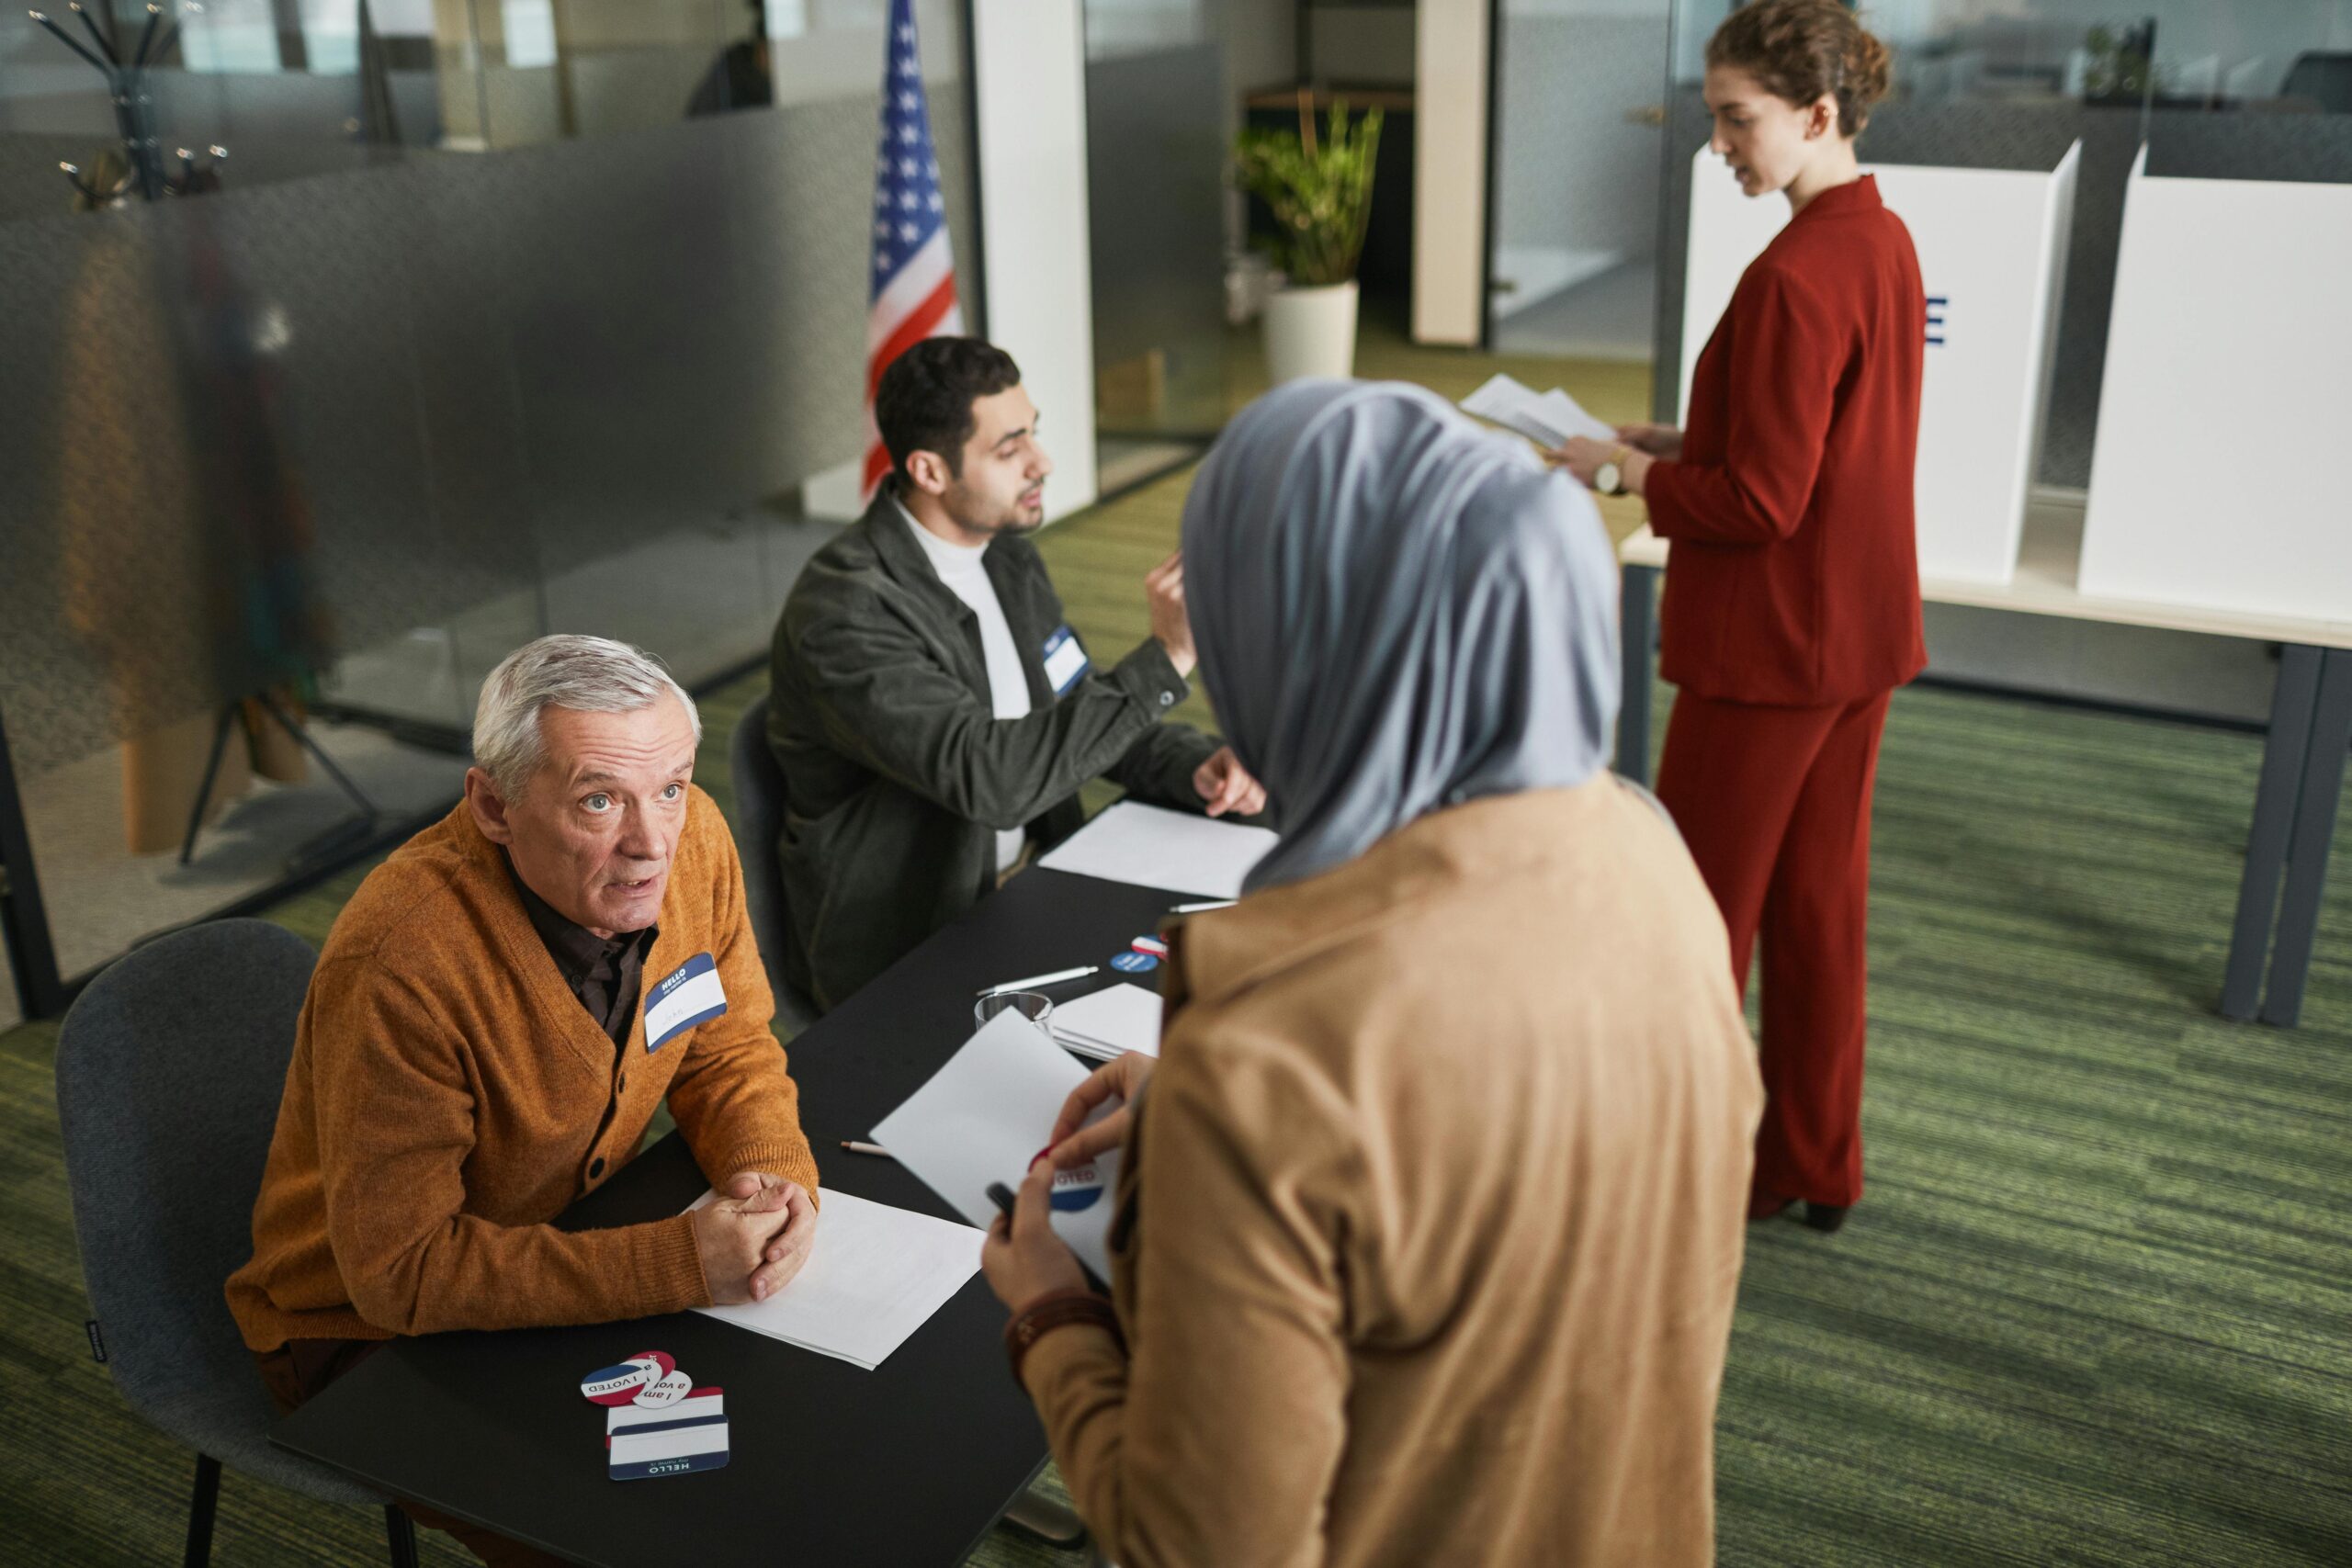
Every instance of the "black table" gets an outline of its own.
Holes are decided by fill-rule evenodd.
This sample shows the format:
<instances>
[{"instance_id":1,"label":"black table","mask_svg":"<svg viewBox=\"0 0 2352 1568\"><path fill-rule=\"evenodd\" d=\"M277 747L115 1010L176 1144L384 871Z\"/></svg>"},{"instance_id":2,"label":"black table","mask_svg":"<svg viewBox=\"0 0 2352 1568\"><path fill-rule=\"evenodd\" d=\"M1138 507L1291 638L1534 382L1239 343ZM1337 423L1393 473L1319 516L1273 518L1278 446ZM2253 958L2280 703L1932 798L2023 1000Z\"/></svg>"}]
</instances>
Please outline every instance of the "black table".
<instances>
[{"instance_id":1,"label":"black table","mask_svg":"<svg viewBox=\"0 0 2352 1568\"><path fill-rule=\"evenodd\" d=\"M586 1564L620 1566L684 1561L902 1564L959 1563L1045 1463L1046 1441L1030 1402L1008 1376L1000 1344L1004 1314L978 1275L874 1372L691 1313L596 1326L426 1336L400 1340L347 1374L275 1428L273 1440L387 1493L417 1501ZM910 1095L970 1036L975 992L991 984L1086 964L1106 964L1104 974L1048 990L1066 1000L1122 978L1106 963L1188 896L1033 869L934 937L791 1043L791 1061L824 1187L946 1218L959 1217L895 1162L841 1151ZM581 1376L642 1348L666 1349L701 1383L725 1389L731 1462L719 1471L660 1480L614 1483L605 1475L604 1412L578 1393ZM670 1135L560 1218L568 1229L639 1223L678 1213L708 1185L680 1137Z\"/></svg>"}]
</instances>

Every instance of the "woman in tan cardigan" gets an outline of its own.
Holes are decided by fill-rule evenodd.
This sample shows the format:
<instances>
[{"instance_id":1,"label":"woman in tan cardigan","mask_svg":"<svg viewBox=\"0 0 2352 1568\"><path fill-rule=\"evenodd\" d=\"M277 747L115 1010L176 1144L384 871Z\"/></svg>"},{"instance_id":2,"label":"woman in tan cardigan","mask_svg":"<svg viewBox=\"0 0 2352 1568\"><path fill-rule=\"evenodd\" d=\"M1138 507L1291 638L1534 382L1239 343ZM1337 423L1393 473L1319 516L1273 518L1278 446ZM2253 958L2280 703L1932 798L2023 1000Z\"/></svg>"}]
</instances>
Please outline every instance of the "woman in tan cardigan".
<instances>
[{"instance_id":1,"label":"woman in tan cardigan","mask_svg":"<svg viewBox=\"0 0 2352 1568\"><path fill-rule=\"evenodd\" d=\"M989 1282L1015 1314L1007 1338L1081 1515L1121 1565L1703 1564L1713 1557L1712 1427L1736 1288L1759 1079L1724 964L1722 920L1675 832L1650 802L1604 771L1617 685L1614 562L1583 491L1418 388L1307 381L1261 399L1227 431L1196 479L1183 524L1188 596L1206 686L1241 761L1266 785L1283 838L1238 904L1173 931L1161 1056L1114 1062L1073 1096L1054 1137L1064 1168L1123 1143L1111 1300L1093 1296L1046 1220L1051 1170L1041 1161L985 1253ZM1080 1129L1114 1095L1126 1108Z\"/></svg>"}]
</instances>

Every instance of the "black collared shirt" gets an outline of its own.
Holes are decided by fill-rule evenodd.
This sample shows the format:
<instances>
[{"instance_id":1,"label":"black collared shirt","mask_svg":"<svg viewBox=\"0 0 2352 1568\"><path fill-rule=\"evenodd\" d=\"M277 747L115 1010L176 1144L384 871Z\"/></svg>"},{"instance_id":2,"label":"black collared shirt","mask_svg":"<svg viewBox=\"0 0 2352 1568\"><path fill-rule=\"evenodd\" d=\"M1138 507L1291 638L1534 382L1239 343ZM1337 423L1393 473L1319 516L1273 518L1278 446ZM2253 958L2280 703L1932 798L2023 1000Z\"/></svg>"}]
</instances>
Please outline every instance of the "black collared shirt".
<instances>
[{"instance_id":1,"label":"black collared shirt","mask_svg":"<svg viewBox=\"0 0 2352 1568\"><path fill-rule=\"evenodd\" d=\"M618 1048L626 1044L633 1026L633 1014L640 995L644 959L658 933L658 925L605 939L563 916L537 895L515 874L510 855L506 864L530 921L552 957L567 987Z\"/></svg>"}]
</instances>

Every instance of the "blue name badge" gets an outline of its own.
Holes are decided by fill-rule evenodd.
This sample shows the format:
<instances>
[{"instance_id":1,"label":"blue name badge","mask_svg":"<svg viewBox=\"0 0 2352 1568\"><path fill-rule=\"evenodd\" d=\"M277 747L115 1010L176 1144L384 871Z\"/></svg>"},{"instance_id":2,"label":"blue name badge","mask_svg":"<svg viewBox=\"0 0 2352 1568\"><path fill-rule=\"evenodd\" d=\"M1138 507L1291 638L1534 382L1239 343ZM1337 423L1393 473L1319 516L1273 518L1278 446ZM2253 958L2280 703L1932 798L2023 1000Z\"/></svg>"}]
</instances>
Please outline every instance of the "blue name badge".
<instances>
[{"instance_id":1,"label":"blue name badge","mask_svg":"<svg viewBox=\"0 0 2352 1568\"><path fill-rule=\"evenodd\" d=\"M1065 624L1046 639L1042 651L1045 674L1057 697L1066 694L1091 669L1091 660L1070 628Z\"/></svg>"},{"instance_id":2,"label":"blue name badge","mask_svg":"<svg viewBox=\"0 0 2352 1568\"><path fill-rule=\"evenodd\" d=\"M645 1000L646 1048L650 1054L681 1032L726 1012L729 1006L711 954L705 953L695 955L652 987Z\"/></svg>"}]
</instances>

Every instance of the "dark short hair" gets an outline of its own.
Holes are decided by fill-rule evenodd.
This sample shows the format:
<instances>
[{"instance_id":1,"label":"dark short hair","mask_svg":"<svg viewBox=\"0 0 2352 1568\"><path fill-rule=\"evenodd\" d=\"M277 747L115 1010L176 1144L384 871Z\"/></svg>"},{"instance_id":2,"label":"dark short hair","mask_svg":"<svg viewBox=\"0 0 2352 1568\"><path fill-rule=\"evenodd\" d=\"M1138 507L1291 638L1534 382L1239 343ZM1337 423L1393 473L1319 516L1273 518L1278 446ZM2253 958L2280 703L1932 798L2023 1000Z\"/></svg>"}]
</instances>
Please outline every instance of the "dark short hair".
<instances>
[{"instance_id":1,"label":"dark short hair","mask_svg":"<svg viewBox=\"0 0 2352 1568\"><path fill-rule=\"evenodd\" d=\"M931 451L943 457L952 476L960 474L961 452L976 428L973 402L1019 385L1022 377L1010 355L978 338L935 336L920 341L904 351L885 369L876 391L875 418L882 440L900 480L908 479L907 462L912 452Z\"/></svg>"}]
</instances>

